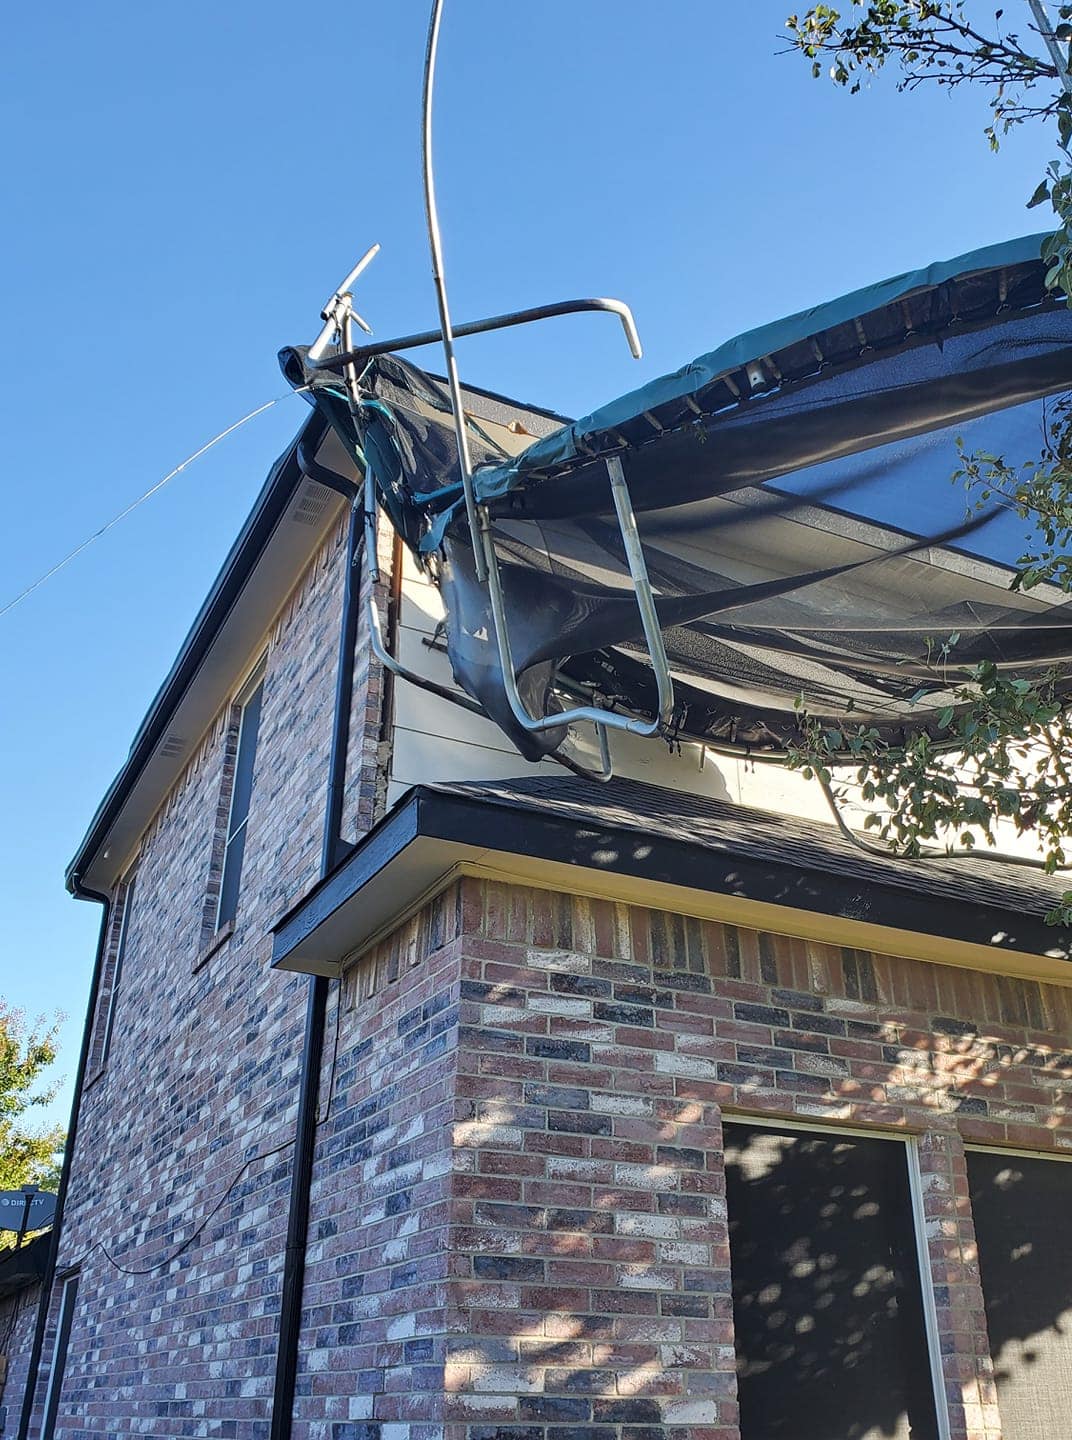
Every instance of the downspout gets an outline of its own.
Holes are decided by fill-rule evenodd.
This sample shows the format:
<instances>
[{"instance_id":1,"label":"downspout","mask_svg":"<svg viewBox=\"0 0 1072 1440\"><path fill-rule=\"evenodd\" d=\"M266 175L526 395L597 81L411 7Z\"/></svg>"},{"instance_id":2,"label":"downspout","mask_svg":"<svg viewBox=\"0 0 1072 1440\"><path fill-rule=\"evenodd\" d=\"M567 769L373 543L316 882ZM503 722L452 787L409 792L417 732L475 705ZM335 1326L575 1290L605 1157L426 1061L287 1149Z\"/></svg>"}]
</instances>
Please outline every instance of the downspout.
<instances>
[{"instance_id":1,"label":"downspout","mask_svg":"<svg viewBox=\"0 0 1072 1440\"><path fill-rule=\"evenodd\" d=\"M308 984L305 1024L282 1286L279 1332L269 1440L288 1440L292 1432L314 1156L318 1115L319 1085L329 986L328 977L314 976ZM349 485L346 492L351 502L339 652L320 873L323 879L350 848L341 839L341 831L353 690L354 656L359 623L364 523L360 491ZM325 484L322 471L313 477Z\"/></svg>"},{"instance_id":2,"label":"downspout","mask_svg":"<svg viewBox=\"0 0 1072 1440\"><path fill-rule=\"evenodd\" d=\"M111 903L109 896L82 887L78 875L71 876L71 890L76 898L98 902L103 906L87 1011L77 1069L69 1123L45 1268L41 1281L41 1289L16 1440L27 1440L31 1422L60 1243L65 1205L77 1135L79 1113L108 938Z\"/></svg>"}]
</instances>

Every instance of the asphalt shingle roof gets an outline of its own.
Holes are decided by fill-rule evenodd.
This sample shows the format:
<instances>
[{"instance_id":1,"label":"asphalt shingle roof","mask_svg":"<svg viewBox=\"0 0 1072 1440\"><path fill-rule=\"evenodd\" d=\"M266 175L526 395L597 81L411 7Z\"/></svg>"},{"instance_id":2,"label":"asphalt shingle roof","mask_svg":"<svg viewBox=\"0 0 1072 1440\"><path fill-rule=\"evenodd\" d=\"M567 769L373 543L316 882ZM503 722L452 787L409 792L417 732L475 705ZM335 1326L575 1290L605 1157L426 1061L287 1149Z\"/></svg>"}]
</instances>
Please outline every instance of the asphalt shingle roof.
<instances>
[{"instance_id":1,"label":"asphalt shingle roof","mask_svg":"<svg viewBox=\"0 0 1072 1440\"><path fill-rule=\"evenodd\" d=\"M618 778L603 785L576 777L541 775L495 781L445 783L424 787L440 793L462 795L610 829L634 831L703 847L717 853L777 862L881 884L960 903L967 901L1021 914L1045 915L1072 886L1072 875L1049 875L998 857L902 859L892 854L887 858L861 850L829 825Z\"/></svg>"}]
</instances>

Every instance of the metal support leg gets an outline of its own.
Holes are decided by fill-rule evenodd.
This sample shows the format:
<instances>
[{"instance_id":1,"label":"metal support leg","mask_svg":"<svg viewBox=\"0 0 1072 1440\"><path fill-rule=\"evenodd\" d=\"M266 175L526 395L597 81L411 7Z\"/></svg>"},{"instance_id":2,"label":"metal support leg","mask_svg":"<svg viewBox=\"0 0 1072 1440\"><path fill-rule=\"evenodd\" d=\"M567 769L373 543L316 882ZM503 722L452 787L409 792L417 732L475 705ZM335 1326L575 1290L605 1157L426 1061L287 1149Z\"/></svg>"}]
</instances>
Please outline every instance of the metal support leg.
<instances>
[{"instance_id":1,"label":"metal support leg","mask_svg":"<svg viewBox=\"0 0 1072 1440\"><path fill-rule=\"evenodd\" d=\"M374 354L442 340L445 351L461 477L478 581L487 584L498 656L508 703L520 727L534 734L581 722L594 724L599 745L600 769L591 776L606 781L614 775L608 735L612 728L647 737L668 729L674 709L673 685L632 504L619 456L609 457L607 465L613 500L657 688L657 713L651 721L627 717L597 706L580 706L542 718L529 715L517 687L498 563L486 510L475 502L466 423L453 345L454 333L477 333L582 310L606 310L620 317L634 357L640 355L640 346L630 310L620 302L602 299L567 302L502 316L453 329L447 307L431 160L431 88L442 0L434 0L426 68L424 115L425 188L434 274L442 329L355 350L353 342L354 323L369 332L369 327L355 311L350 287L378 252L378 244L368 250L327 302L321 316L324 326L307 354L311 368L340 370L345 380L350 411L357 427L362 403L358 367ZM367 613L370 648L381 664L396 676L482 717L486 713L477 700L436 683L402 666L386 649L373 587L378 580L377 529L378 505L374 479L366 466L364 494L365 551L370 580ZM329 358L324 353L336 336L341 350Z\"/></svg>"},{"instance_id":2,"label":"metal support leg","mask_svg":"<svg viewBox=\"0 0 1072 1440\"><path fill-rule=\"evenodd\" d=\"M307 359L311 365L320 360L328 346L340 332L344 315L349 313L365 332L371 334L371 328L353 309L350 287L379 252L380 246L378 242L368 249L329 299L321 313L321 318L324 322L322 330L308 350Z\"/></svg>"},{"instance_id":3,"label":"metal support leg","mask_svg":"<svg viewBox=\"0 0 1072 1440\"><path fill-rule=\"evenodd\" d=\"M1039 33L1047 47L1063 89L1072 95L1072 78L1069 74L1065 52L1061 50L1061 45L1057 38L1051 21L1042 0L1028 0L1028 5Z\"/></svg>"},{"instance_id":4,"label":"metal support leg","mask_svg":"<svg viewBox=\"0 0 1072 1440\"><path fill-rule=\"evenodd\" d=\"M369 580L366 608L370 647L377 660L393 674L471 713L487 718L483 706L472 697L439 684L403 666L386 648L374 589L380 577L377 549L377 506L374 481L371 472L366 470L364 501L365 551Z\"/></svg>"},{"instance_id":5,"label":"metal support leg","mask_svg":"<svg viewBox=\"0 0 1072 1440\"><path fill-rule=\"evenodd\" d=\"M613 728L644 737L651 737L668 727L674 710L673 685L634 512L619 457L613 456L606 461L613 499L657 687L658 707L656 716L650 721L627 717L596 706L580 706L540 718L529 715L517 687L500 574L486 509L479 511L480 534L473 539L481 544L486 567L493 625L505 692L512 712L519 725L532 734L587 721L598 728L605 767L610 763L605 731Z\"/></svg>"},{"instance_id":6,"label":"metal support leg","mask_svg":"<svg viewBox=\"0 0 1072 1440\"><path fill-rule=\"evenodd\" d=\"M635 516L620 457L614 454L606 461L616 513L639 609L650 658L656 681L658 700L656 730L669 726L674 711L674 694L665 647Z\"/></svg>"}]
</instances>

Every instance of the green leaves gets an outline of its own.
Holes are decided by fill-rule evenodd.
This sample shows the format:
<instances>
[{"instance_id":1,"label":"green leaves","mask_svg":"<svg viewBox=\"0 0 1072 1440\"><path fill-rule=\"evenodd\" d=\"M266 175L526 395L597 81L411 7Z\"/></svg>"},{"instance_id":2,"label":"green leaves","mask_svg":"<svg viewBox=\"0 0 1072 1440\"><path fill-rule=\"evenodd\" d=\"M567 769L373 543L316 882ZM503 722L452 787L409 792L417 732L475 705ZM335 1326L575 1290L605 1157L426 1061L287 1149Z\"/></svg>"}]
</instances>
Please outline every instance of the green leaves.
<instances>
[{"instance_id":1,"label":"green leaves","mask_svg":"<svg viewBox=\"0 0 1072 1440\"><path fill-rule=\"evenodd\" d=\"M799 740L790 750L789 765L808 775L828 775L868 810L863 822L865 830L877 832L896 853L911 857L937 846L951 851L998 845L1002 824L1009 834L1031 835L1047 868L1054 870L1065 864L1064 838L1072 832L1072 718L1059 696L1056 672L1032 682L1020 677L1009 679L989 660L971 667L965 680L951 688L937 665L931 697L941 685L951 694L932 727L906 734L899 745L883 739L873 727L825 724L810 715L802 697L797 706ZM1072 923L1072 890L1060 915L1054 923Z\"/></svg>"},{"instance_id":2,"label":"green leaves","mask_svg":"<svg viewBox=\"0 0 1072 1440\"><path fill-rule=\"evenodd\" d=\"M807 775L831 776L851 764L860 801L871 808L863 823L901 853L913 855L935 845L965 848L997 844L999 824L1034 838L1049 870L1065 865L1064 837L1072 832L1072 722L1053 675L1007 680L992 661L967 669L954 663L959 634L928 644L920 661L934 676L911 699L933 719L907 728L901 745L889 744L872 727L810 717L802 696L796 707L800 742L791 750L790 763ZM1028 209L1049 203L1056 222L1042 249L1047 288L1072 300L1072 105L1050 54L1030 27L1023 36L1002 28L1003 10L995 10L992 31L984 31L958 0L874 0L844 10L821 4L786 19L789 42L809 61L815 78L827 71L834 82L857 92L861 79L892 63L899 67L902 91L928 82L950 90L966 85L985 94L991 115L985 134L993 150L1013 126L1035 119L1049 125L1058 153L1028 201ZM1048 403L1041 453L1026 457L967 451L959 440L953 481L965 484L970 511L1003 506L1025 522L1027 537L1010 588L1024 592L1048 584L1072 595L1072 398L1066 395ZM1055 34L1060 46L1072 47L1072 3L1060 4ZM1072 926L1072 889L1047 918Z\"/></svg>"},{"instance_id":3,"label":"green leaves","mask_svg":"<svg viewBox=\"0 0 1072 1440\"><path fill-rule=\"evenodd\" d=\"M1013 591L1028 591L1042 584L1052 584L1072 594L1072 397L1065 395L1048 402L1044 415L1044 445L1038 457L1015 461L980 451L968 453L958 440L959 464L951 479L964 484L974 509L980 510L999 503L1017 515L1027 526L1026 543L1011 584Z\"/></svg>"},{"instance_id":4,"label":"green leaves","mask_svg":"<svg viewBox=\"0 0 1072 1440\"><path fill-rule=\"evenodd\" d=\"M32 1109L49 1103L55 1096L56 1085L37 1088L41 1075L55 1062L58 1021L47 1027L41 1021L30 1027L21 1012L11 1009L0 999L0 1189L19 1188L29 1182L49 1186L56 1178L58 1152L62 1150L65 1135L59 1127L37 1127L25 1124L22 1118ZM0 1249L15 1237L0 1236Z\"/></svg>"},{"instance_id":5,"label":"green leaves","mask_svg":"<svg viewBox=\"0 0 1072 1440\"><path fill-rule=\"evenodd\" d=\"M994 12L992 32L981 30L961 0L878 0L845 8L845 16L835 7L820 4L786 18L787 39L810 63L815 79L827 70L832 80L856 93L860 88L860 77L876 73L892 62L901 72L900 88L908 91L928 82L950 90L967 84L986 91L992 119L985 132L992 149L998 149L1001 136L1026 119L1054 114L1059 107L1056 67L1045 48L1038 54L1025 46L1038 44L1038 38L1029 28L1024 37L1002 27L1003 10ZM1060 38L1072 29L1063 19L1056 30ZM1036 191L1036 205L1047 198Z\"/></svg>"}]
</instances>

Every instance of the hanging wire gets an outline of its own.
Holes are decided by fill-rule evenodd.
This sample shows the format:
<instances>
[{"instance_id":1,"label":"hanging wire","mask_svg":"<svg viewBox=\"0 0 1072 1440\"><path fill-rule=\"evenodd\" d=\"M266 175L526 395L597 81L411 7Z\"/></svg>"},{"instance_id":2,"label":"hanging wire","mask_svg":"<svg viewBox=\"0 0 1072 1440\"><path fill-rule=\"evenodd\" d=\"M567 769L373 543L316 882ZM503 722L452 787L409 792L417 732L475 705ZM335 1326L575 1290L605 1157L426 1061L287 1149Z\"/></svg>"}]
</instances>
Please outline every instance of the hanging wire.
<instances>
[{"instance_id":1,"label":"hanging wire","mask_svg":"<svg viewBox=\"0 0 1072 1440\"><path fill-rule=\"evenodd\" d=\"M121 1273L133 1276L146 1276L172 1263L194 1244L218 1213L237 1185L252 1165L280 1154L291 1147L295 1141L290 1137L272 1149L252 1155L238 1170L211 1208L188 1237L163 1258L145 1267L126 1267L112 1255L102 1241L94 1241L74 1264L82 1266L96 1250L100 1250L104 1258L113 1268Z\"/></svg>"},{"instance_id":2,"label":"hanging wire","mask_svg":"<svg viewBox=\"0 0 1072 1440\"><path fill-rule=\"evenodd\" d=\"M210 1208L187 1237L161 1258L145 1266L133 1267L125 1265L115 1257L101 1240L94 1241L73 1264L77 1267L82 1265L98 1250L106 1262L118 1272L132 1276L145 1276L169 1266L183 1254L199 1239L252 1166L281 1154L293 1146L295 1137L291 1136L278 1145L250 1156L236 1171ZM343 1006L342 984L338 988L335 1023L335 1037L324 1114L317 1119L318 1128L326 1123L330 1115L334 1093L338 1056L340 1023Z\"/></svg>"},{"instance_id":3,"label":"hanging wire","mask_svg":"<svg viewBox=\"0 0 1072 1440\"><path fill-rule=\"evenodd\" d=\"M310 387L305 386L274 398L259 406L228 426L196 450L141 495L89 536L0 608L0 617L4 616L64 568L91 545L168 484L173 479L224 439L288 397Z\"/></svg>"},{"instance_id":4,"label":"hanging wire","mask_svg":"<svg viewBox=\"0 0 1072 1440\"><path fill-rule=\"evenodd\" d=\"M922 849L915 854L870 842L859 832L850 827L844 817L831 784L816 771L816 778L838 829L842 836L857 849L880 858L897 862L935 860L953 862L964 859L1016 866L1048 873L1072 870L1072 864L1062 864L1051 867L1043 860L1008 852L961 848L953 850Z\"/></svg>"}]
</instances>

